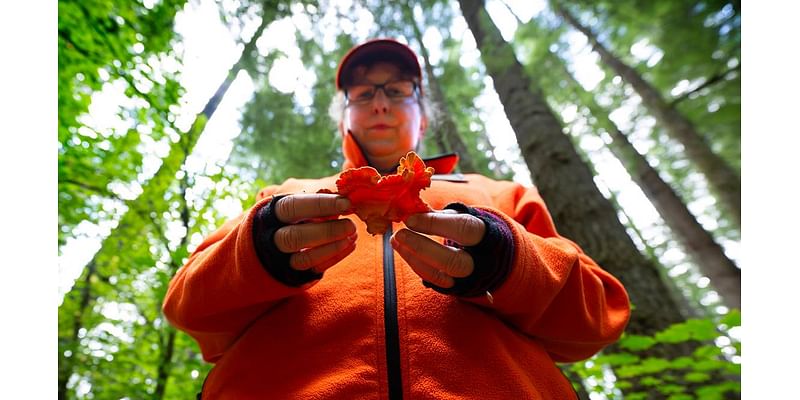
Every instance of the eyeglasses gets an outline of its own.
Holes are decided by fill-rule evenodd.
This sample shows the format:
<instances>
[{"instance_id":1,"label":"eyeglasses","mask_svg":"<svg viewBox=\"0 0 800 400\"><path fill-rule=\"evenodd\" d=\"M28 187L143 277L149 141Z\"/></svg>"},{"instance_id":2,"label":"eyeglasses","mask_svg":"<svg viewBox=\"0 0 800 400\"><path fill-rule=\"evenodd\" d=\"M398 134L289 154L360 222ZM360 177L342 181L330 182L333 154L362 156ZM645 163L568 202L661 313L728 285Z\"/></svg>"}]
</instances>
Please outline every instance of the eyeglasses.
<instances>
[{"instance_id":1,"label":"eyeglasses","mask_svg":"<svg viewBox=\"0 0 800 400\"><path fill-rule=\"evenodd\" d=\"M393 102L401 102L414 96L417 91L417 84L410 80L398 80L379 84L361 84L351 86L345 89L345 96L349 103L360 105L364 105L370 102L376 96L379 89L383 91L386 97Z\"/></svg>"}]
</instances>

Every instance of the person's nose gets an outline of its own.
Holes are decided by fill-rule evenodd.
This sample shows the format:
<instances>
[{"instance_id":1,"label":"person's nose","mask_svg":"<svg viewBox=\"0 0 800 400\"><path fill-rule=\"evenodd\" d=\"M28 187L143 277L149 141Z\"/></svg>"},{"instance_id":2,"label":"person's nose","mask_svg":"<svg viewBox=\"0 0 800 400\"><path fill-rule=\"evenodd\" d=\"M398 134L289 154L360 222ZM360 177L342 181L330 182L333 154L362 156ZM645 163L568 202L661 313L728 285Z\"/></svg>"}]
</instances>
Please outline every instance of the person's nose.
<instances>
[{"instance_id":1,"label":"person's nose","mask_svg":"<svg viewBox=\"0 0 800 400\"><path fill-rule=\"evenodd\" d=\"M389 112L390 102L383 89L384 88L379 88L373 97L372 102L373 112L377 114L385 113Z\"/></svg>"}]
</instances>

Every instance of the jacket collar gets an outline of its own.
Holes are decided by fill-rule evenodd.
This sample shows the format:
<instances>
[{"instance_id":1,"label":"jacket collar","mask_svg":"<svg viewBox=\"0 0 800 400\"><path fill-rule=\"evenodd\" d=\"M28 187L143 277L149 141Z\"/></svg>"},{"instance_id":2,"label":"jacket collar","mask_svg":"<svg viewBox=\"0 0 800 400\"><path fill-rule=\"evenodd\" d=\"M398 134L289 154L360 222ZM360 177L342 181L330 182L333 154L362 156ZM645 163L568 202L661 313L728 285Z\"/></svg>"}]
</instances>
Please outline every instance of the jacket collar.
<instances>
[{"instance_id":1,"label":"jacket collar","mask_svg":"<svg viewBox=\"0 0 800 400\"><path fill-rule=\"evenodd\" d=\"M341 170L366 166L370 166L358 143L350 133L346 132L343 136L343 140L342 147L345 160ZM458 163L459 157L457 153L450 153L423 159L426 165L434 168L436 174L448 174L452 173Z\"/></svg>"}]
</instances>

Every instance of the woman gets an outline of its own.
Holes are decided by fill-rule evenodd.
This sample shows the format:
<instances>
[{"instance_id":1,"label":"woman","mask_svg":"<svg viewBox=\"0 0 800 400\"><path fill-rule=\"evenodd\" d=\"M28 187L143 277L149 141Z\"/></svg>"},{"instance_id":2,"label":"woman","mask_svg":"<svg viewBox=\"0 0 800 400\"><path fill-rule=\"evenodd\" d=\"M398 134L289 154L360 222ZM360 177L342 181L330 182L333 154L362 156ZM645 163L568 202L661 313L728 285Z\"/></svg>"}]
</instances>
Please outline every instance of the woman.
<instances>
[{"instance_id":1,"label":"woman","mask_svg":"<svg viewBox=\"0 0 800 400\"><path fill-rule=\"evenodd\" d=\"M452 155L426 161L437 170L430 188L422 191L420 197L436 211L411 215L403 224L394 224L382 235L368 235L365 224L352 214L350 201L334 194L316 194L321 188L336 192L336 176L317 179L294 179L262 189L254 206L207 237L172 280L163 307L169 321L198 340L205 360L216 364L204 383L203 398L356 399L575 399L574 391L554 363L585 359L619 338L629 317L629 303L624 287L572 242L558 235L545 205L535 189L474 174L450 175L458 156ZM336 77L337 97L332 110L343 138L344 169L369 165L384 173L392 173L401 157L418 146L428 124L420 65L413 51L397 41L380 38L354 47L340 62Z\"/></svg>"}]
</instances>

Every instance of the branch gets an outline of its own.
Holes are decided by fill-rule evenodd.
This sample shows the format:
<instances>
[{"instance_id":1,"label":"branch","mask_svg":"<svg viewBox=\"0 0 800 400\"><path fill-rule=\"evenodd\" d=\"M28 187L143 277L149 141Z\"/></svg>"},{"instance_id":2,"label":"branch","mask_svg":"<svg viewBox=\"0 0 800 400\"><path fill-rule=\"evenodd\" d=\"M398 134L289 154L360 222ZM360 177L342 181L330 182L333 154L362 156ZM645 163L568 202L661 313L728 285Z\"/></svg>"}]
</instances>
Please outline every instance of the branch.
<instances>
[{"instance_id":1,"label":"branch","mask_svg":"<svg viewBox=\"0 0 800 400\"><path fill-rule=\"evenodd\" d=\"M165 231L157 218L152 215L151 213L147 213L146 216L149 219L153 226L153 228L158 237L158 239L164 247L164 248L168 253L170 252L169 245L169 240L166 235Z\"/></svg>"},{"instance_id":2,"label":"branch","mask_svg":"<svg viewBox=\"0 0 800 400\"><path fill-rule=\"evenodd\" d=\"M501 0L500 2L504 5L507 10L514 16L516 20L518 25L520 25L520 26L525 24L519 16L510 6L505 0Z\"/></svg>"},{"instance_id":3,"label":"branch","mask_svg":"<svg viewBox=\"0 0 800 400\"><path fill-rule=\"evenodd\" d=\"M670 106L674 107L676 105L687 98L692 94L701 91L701 90L719 82L723 80L731 73L740 71L741 64L737 64L736 66L725 71L717 74L706 80L703 84L692 90L681 95L670 102Z\"/></svg>"},{"instance_id":4,"label":"branch","mask_svg":"<svg viewBox=\"0 0 800 400\"><path fill-rule=\"evenodd\" d=\"M58 182L60 184L68 184L79 187L83 189L95 192L101 195L115 199L124 202L126 201L108 189L77 181L70 179L59 179Z\"/></svg>"}]
</instances>

